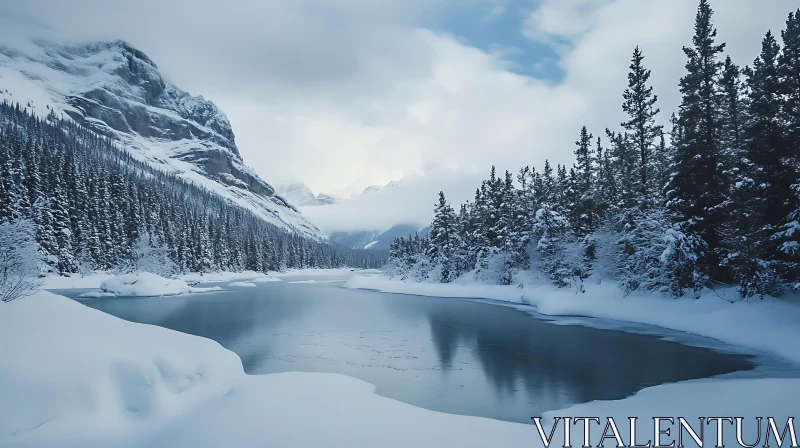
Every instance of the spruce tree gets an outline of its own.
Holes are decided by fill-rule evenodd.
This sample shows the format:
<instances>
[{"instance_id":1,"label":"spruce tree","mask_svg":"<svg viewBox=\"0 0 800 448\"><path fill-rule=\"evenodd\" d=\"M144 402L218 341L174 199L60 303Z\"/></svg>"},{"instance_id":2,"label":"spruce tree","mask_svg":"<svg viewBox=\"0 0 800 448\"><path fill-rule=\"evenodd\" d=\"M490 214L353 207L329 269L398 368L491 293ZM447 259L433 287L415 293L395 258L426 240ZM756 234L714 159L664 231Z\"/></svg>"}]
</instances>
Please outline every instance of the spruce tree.
<instances>
[{"instance_id":1,"label":"spruce tree","mask_svg":"<svg viewBox=\"0 0 800 448\"><path fill-rule=\"evenodd\" d=\"M434 209L434 217L431 228L427 250L426 254L433 265L438 265L441 269L439 281L446 284L458 276L458 264L455 258L459 245L459 238L457 232L457 218L453 209L446 200L443 192L439 192L439 200Z\"/></svg>"},{"instance_id":2,"label":"spruce tree","mask_svg":"<svg viewBox=\"0 0 800 448\"><path fill-rule=\"evenodd\" d=\"M744 135L748 165L744 172L744 179L752 179L752 185L743 212L749 213L751 222L747 227L753 231L745 236L751 241L752 251L746 263L751 266L741 274L739 279L744 295L769 293L776 294L780 287L776 275L778 248L771 238L792 210L790 206L791 187L796 178L794 170L787 166L789 152L786 143L785 128L780 116L783 101L777 57L781 51L772 33L768 32L762 42L762 51L751 67L745 69L747 89L747 118Z\"/></svg>"},{"instance_id":3,"label":"spruce tree","mask_svg":"<svg viewBox=\"0 0 800 448\"><path fill-rule=\"evenodd\" d=\"M786 143L785 128L780 116L784 100L777 61L780 49L772 33L768 32L763 40L761 55L753 62L753 67L746 69L748 93L747 98L747 106L748 116L745 133L747 158L753 163L754 169L751 174L761 191L756 199L757 208L764 225L770 226L776 224L786 217L791 210L787 208L786 197L789 193L791 185L796 179L790 158L791 153Z\"/></svg>"},{"instance_id":4,"label":"spruce tree","mask_svg":"<svg viewBox=\"0 0 800 448\"><path fill-rule=\"evenodd\" d=\"M595 195L597 203L597 208L600 214L604 217L615 208L618 201L618 177L614 170L614 167L609 150L603 148L601 139L598 135L596 145L596 156L595 165L597 170Z\"/></svg>"},{"instance_id":5,"label":"spruce tree","mask_svg":"<svg viewBox=\"0 0 800 448\"><path fill-rule=\"evenodd\" d=\"M664 189L669 181L672 159L671 148L667 146L664 132L662 127L659 133L658 143L655 148L652 158L651 168L652 176L652 191L656 198L658 198L657 204L658 208L663 206Z\"/></svg>"},{"instance_id":6,"label":"spruce tree","mask_svg":"<svg viewBox=\"0 0 800 448\"><path fill-rule=\"evenodd\" d=\"M800 154L800 8L796 12L790 13L786 22L786 29L782 31L783 48L778 60L778 66L782 91L785 96L785 101L783 105L782 116L787 128L787 146L793 150L794 166L797 167L797 161Z\"/></svg>"},{"instance_id":7,"label":"spruce tree","mask_svg":"<svg viewBox=\"0 0 800 448\"><path fill-rule=\"evenodd\" d=\"M624 101L622 105L623 111L628 114L629 119L621 124L630 138L631 143L638 153L638 187L641 201L647 200L650 195L651 182L648 177L651 163L650 158L654 140L659 136L661 127L655 123L655 116L661 111L653 106L657 101L657 96L653 94L653 87L647 84L652 73L642 65L644 57L638 46L633 51L628 79L628 86L623 94Z\"/></svg>"},{"instance_id":8,"label":"spruce tree","mask_svg":"<svg viewBox=\"0 0 800 448\"><path fill-rule=\"evenodd\" d=\"M743 116L741 100L742 91L739 68L728 56L725 60L720 81L721 95L721 134L720 138L724 159L726 157L725 166L729 167L737 162L742 148L742 126Z\"/></svg>"},{"instance_id":9,"label":"spruce tree","mask_svg":"<svg viewBox=\"0 0 800 448\"><path fill-rule=\"evenodd\" d=\"M611 170L616 174L617 188L616 203L612 205L619 210L626 209L633 207L638 203L638 199L640 195L639 183L640 179L640 174L637 168L639 161L638 155L635 148L632 144L628 134L615 133L606 128L606 136L610 146L606 154L610 155L610 160L612 164Z\"/></svg>"},{"instance_id":10,"label":"spruce tree","mask_svg":"<svg viewBox=\"0 0 800 448\"><path fill-rule=\"evenodd\" d=\"M720 220L718 208L723 200L723 184L720 178L720 163L718 80L722 65L717 56L724 50L725 44L715 43L717 33L712 24L713 12L707 0L700 0L695 22L695 33L692 47L684 47L687 74L680 80L681 103L679 109L678 123L680 135L676 142L675 159L669 192L668 205L675 214L683 232L690 234L697 233L704 243L691 245L695 247L708 247L697 258L700 268L714 277L722 278L717 250L719 243L718 227ZM683 277L687 284L692 283L697 276L687 274Z\"/></svg>"},{"instance_id":11,"label":"spruce tree","mask_svg":"<svg viewBox=\"0 0 800 448\"><path fill-rule=\"evenodd\" d=\"M782 273L793 289L800 289L800 284L797 280L800 275L800 8L796 12L790 13L786 22L786 29L782 31L783 48L778 60L780 74L781 90L785 97L782 114L782 121L786 127L785 146L785 162L782 168L786 171L782 177L789 178L794 169L794 183L792 187L793 194L785 196L786 209L792 210L777 233L773 237L783 255L778 257L782 264Z\"/></svg>"}]
</instances>

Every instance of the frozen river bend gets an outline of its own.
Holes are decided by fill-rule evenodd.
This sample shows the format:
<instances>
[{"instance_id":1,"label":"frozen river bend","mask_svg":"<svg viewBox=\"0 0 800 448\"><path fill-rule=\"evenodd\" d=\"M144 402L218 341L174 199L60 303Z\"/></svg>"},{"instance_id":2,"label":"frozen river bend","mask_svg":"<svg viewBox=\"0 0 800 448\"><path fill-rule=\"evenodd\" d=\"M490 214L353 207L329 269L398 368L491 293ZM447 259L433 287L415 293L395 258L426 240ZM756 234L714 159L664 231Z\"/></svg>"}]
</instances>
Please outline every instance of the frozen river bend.
<instances>
[{"instance_id":1,"label":"frozen river bend","mask_svg":"<svg viewBox=\"0 0 800 448\"><path fill-rule=\"evenodd\" d=\"M338 276L287 278L279 282L222 284L226 291L186 296L81 301L88 306L131 321L151 324L212 339L241 356L245 371L251 375L298 371L341 373L376 385L378 394L431 410L528 423L532 415L590 401L620 399L650 386L752 369L750 358L685 345L651 336L572 325L558 325L564 321L533 317L516 309L460 299L421 297L342 288ZM79 291L65 292L76 297Z\"/></svg>"}]
</instances>

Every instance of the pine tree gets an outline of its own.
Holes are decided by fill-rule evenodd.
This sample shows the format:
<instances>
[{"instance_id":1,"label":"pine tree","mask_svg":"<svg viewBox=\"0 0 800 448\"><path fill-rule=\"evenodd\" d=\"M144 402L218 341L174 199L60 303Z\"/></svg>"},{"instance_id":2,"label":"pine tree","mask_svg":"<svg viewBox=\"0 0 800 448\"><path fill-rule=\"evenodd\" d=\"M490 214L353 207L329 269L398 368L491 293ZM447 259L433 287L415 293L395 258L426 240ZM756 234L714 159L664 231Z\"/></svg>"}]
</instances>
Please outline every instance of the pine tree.
<instances>
[{"instance_id":1,"label":"pine tree","mask_svg":"<svg viewBox=\"0 0 800 448\"><path fill-rule=\"evenodd\" d=\"M744 70L747 77L747 117L744 133L746 152L746 165L743 170L742 185L750 187L745 190L747 198L735 213L741 215L748 214L749 223L741 223L742 229L733 229L747 241L748 252L737 251L747 257L738 257L739 265L734 267L743 295L762 294L778 294L780 287L776 270L776 256L780 251L770 239L792 210L788 208L787 199L791 194L791 185L796 179L795 173L785 167L787 152L784 126L780 119L780 113L783 100L781 89L777 59L780 49L773 35L769 31L762 42L762 51L751 67Z\"/></svg>"},{"instance_id":2,"label":"pine tree","mask_svg":"<svg viewBox=\"0 0 800 448\"><path fill-rule=\"evenodd\" d=\"M671 169L672 159L671 148L667 146L663 129L659 132L658 144L653 154L651 167L653 183L652 190L654 195L659 199L657 206L663 207L664 189L668 182Z\"/></svg>"},{"instance_id":3,"label":"pine tree","mask_svg":"<svg viewBox=\"0 0 800 448\"><path fill-rule=\"evenodd\" d=\"M457 218L453 209L446 200L443 192L439 192L439 201L434 210L434 217L431 227L430 238L427 251L427 255L431 263L441 267L441 271L439 281L443 283L448 283L459 275L458 268L458 261L456 258L459 246L459 237L457 233Z\"/></svg>"},{"instance_id":4,"label":"pine tree","mask_svg":"<svg viewBox=\"0 0 800 448\"><path fill-rule=\"evenodd\" d=\"M651 182L648 177L651 163L650 158L654 140L660 135L661 127L655 124L655 116L661 111L653 106L657 101L657 96L653 94L653 87L647 84L651 75L650 70L644 68L642 64L644 57L637 45L633 53L628 78L628 87L623 94L624 101L622 105L623 111L628 114L629 120L622 123L623 128L627 131L632 144L638 153L639 158L637 166L639 174L638 183L641 200L647 200L650 195Z\"/></svg>"},{"instance_id":5,"label":"pine tree","mask_svg":"<svg viewBox=\"0 0 800 448\"><path fill-rule=\"evenodd\" d=\"M786 22L786 29L782 31L783 49L778 59L778 66L782 93L786 96L783 106L782 115L787 127L787 146L794 151L794 164L795 168L800 154L800 7L796 12L790 13Z\"/></svg>"},{"instance_id":6,"label":"pine tree","mask_svg":"<svg viewBox=\"0 0 800 448\"><path fill-rule=\"evenodd\" d=\"M641 178L640 173L637 168L639 161L639 156L628 134L615 133L606 128L606 136L610 143L611 169L617 176L616 183L618 188L616 203L612 205L619 210L629 209L637 205L639 201L640 195L639 183Z\"/></svg>"},{"instance_id":7,"label":"pine tree","mask_svg":"<svg viewBox=\"0 0 800 448\"><path fill-rule=\"evenodd\" d=\"M693 246L709 248L696 257L701 269L709 275L723 277L718 267L719 254L716 252L719 244L718 226L720 221L718 208L723 200L723 185L720 178L720 150L719 133L720 125L717 81L722 65L717 56L724 50L725 44L715 44L716 33L711 22L713 12L707 0L700 0L695 22L695 34L693 38L693 47L684 47L687 74L680 80L681 101L678 120L680 135L676 142L674 169L669 188L668 204L681 224L681 231L685 234L696 234L706 243ZM686 274L685 279L701 277Z\"/></svg>"},{"instance_id":8,"label":"pine tree","mask_svg":"<svg viewBox=\"0 0 800 448\"><path fill-rule=\"evenodd\" d=\"M785 95L782 113L782 120L786 127L784 163L782 167L784 172L782 178L791 177L791 169L795 174L793 188L793 194L785 196L785 208L793 211L785 219L783 224L773 238L782 253L778 258L782 264L780 268L784 277L793 289L800 289L800 284L797 280L800 275L800 8L796 12L790 13L786 22L786 29L782 31L783 50L778 59L778 66L780 73L781 92Z\"/></svg>"},{"instance_id":9,"label":"pine tree","mask_svg":"<svg viewBox=\"0 0 800 448\"><path fill-rule=\"evenodd\" d=\"M618 194L619 189L617 185L618 177L615 171L609 151L604 149L601 140L598 136L596 144L596 159L595 163L597 171L596 192L597 209L603 218L614 209L619 199Z\"/></svg>"},{"instance_id":10,"label":"pine tree","mask_svg":"<svg viewBox=\"0 0 800 448\"><path fill-rule=\"evenodd\" d=\"M738 161L742 147L742 126L743 116L741 100L742 91L739 68L728 55L725 61L720 82L721 92L721 134L720 138L723 151L723 156L726 160L724 166L728 167Z\"/></svg>"},{"instance_id":11,"label":"pine tree","mask_svg":"<svg viewBox=\"0 0 800 448\"><path fill-rule=\"evenodd\" d=\"M583 238L591 234L596 225L596 202L594 185L595 181L595 167L592 146L593 135L588 132L585 126L581 130L579 139L576 143L575 155L576 159L574 188L576 195L573 216L573 230L578 237Z\"/></svg>"}]
</instances>

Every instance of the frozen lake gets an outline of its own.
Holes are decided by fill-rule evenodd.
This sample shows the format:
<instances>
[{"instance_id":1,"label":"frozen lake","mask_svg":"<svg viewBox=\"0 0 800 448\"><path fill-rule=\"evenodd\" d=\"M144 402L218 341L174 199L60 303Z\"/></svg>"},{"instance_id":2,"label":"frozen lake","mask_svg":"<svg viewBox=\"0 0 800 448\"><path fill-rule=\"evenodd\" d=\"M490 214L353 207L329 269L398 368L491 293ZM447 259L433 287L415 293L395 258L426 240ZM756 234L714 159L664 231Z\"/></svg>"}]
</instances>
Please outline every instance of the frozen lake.
<instances>
[{"instance_id":1,"label":"frozen lake","mask_svg":"<svg viewBox=\"0 0 800 448\"><path fill-rule=\"evenodd\" d=\"M359 378L377 385L378 394L433 410L527 423L542 412L592 400L620 399L648 386L751 369L755 364L747 357L688 346L651 336L570 325L558 325L512 308L459 299L422 297L345 289L330 276L313 277L319 283L290 283L300 277L229 291L170 297L80 300L86 305L131 321L152 324L213 339L240 356L249 375L291 371L333 372ZM74 298L82 291L58 291Z\"/></svg>"}]
</instances>

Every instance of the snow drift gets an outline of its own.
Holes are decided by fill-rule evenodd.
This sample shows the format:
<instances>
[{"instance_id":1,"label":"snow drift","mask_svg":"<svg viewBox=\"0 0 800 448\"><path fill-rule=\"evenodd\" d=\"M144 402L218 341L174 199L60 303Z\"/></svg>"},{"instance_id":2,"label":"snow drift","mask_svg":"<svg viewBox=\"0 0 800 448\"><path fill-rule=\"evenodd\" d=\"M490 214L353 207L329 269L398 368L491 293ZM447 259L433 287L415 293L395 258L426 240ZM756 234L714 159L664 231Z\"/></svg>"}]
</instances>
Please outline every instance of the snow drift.
<instances>
[{"instance_id":1,"label":"snow drift","mask_svg":"<svg viewBox=\"0 0 800 448\"><path fill-rule=\"evenodd\" d=\"M167 296L191 293L214 291L222 290L220 287L209 287L205 288L189 286L183 279L170 279L148 272L137 272L108 277L100 283L101 292L81 294L81 297L97 298L118 297L140 297Z\"/></svg>"},{"instance_id":2,"label":"snow drift","mask_svg":"<svg viewBox=\"0 0 800 448\"><path fill-rule=\"evenodd\" d=\"M192 292L193 289L184 281L179 279L169 279L147 272L134 273L119 275L105 280L101 283L100 288L103 292L115 294L117 296L132 296L139 297L177 295Z\"/></svg>"},{"instance_id":3,"label":"snow drift","mask_svg":"<svg viewBox=\"0 0 800 448\"><path fill-rule=\"evenodd\" d=\"M158 327L127 322L68 299L44 291L27 299L11 302L0 307L0 374L0 446L19 444L38 446L81 446L87 437L99 442L110 437L118 442L108 442L105 446L119 446L118 438L154 428L211 398L227 393L244 374L240 359L213 341Z\"/></svg>"}]
</instances>

